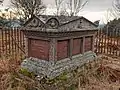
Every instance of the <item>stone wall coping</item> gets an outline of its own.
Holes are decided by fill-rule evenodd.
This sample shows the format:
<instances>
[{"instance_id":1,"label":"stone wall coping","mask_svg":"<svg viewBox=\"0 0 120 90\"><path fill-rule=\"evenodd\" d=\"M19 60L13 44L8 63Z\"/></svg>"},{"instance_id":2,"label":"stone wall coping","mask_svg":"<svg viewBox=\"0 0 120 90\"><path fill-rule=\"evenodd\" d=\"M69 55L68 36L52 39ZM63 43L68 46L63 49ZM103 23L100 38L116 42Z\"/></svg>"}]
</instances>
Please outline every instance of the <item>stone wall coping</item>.
<instances>
[{"instance_id":1,"label":"stone wall coping","mask_svg":"<svg viewBox=\"0 0 120 90\"><path fill-rule=\"evenodd\" d=\"M84 29L77 29L79 28L69 30L65 30L53 29L40 29L30 28L32 29L29 28L27 29L20 29L23 31L27 31L27 32L31 31L40 32L50 33L54 33L67 32L81 32L88 31L86 32L94 31L98 31L98 28L94 28Z\"/></svg>"}]
</instances>

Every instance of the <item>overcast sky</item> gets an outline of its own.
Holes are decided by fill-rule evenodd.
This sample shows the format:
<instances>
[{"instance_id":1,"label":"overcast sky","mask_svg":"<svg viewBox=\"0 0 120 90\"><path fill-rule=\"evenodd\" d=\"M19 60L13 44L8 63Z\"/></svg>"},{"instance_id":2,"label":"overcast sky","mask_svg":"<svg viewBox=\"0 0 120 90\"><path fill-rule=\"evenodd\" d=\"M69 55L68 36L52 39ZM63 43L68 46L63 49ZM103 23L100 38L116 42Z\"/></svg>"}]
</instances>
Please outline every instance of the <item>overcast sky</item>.
<instances>
[{"instance_id":1,"label":"overcast sky","mask_svg":"<svg viewBox=\"0 0 120 90\"><path fill-rule=\"evenodd\" d=\"M106 11L111 8L112 8L112 1L114 0L88 0L88 2L86 6L82 9L81 14L82 15L89 19L89 20L93 21L101 19L105 14L105 10ZM43 0L43 2L44 4L49 6L50 7L54 7L55 3L54 1L56 0ZM3 4L5 7L8 6L9 2L9 0L5 0ZM84 1L86 0L82 0Z\"/></svg>"},{"instance_id":2,"label":"overcast sky","mask_svg":"<svg viewBox=\"0 0 120 90\"><path fill-rule=\"evenodd\" d=\"M85 6L81 11L80 15L81 15L87 18L92 21L98 20L102 20L100 19L105 20L105 16L109 8L110 10L112 8L112 4L113 0L88 0L88 2ZM44 2L45 4L53 7L55 4L54 0L44 0ZM83 2L85 1L87 0L83 0Z\"/></svg>"},{"instance_id":3,"label":"overcast sky","mask_svg":"<svg viewBox=\"0 0 120 90\"><path fill-rule=\"evenodd\" d=\"M107 9L112 7L112 1L114 0L88 0L88 4L84 7L84 10L93 11L103 11ZM53 7L54 3L54 0L44 0L44 3L49 4L51 4ZM83 2L85 1L87 0L83 0Z\"/></svg>"}]
</instances>

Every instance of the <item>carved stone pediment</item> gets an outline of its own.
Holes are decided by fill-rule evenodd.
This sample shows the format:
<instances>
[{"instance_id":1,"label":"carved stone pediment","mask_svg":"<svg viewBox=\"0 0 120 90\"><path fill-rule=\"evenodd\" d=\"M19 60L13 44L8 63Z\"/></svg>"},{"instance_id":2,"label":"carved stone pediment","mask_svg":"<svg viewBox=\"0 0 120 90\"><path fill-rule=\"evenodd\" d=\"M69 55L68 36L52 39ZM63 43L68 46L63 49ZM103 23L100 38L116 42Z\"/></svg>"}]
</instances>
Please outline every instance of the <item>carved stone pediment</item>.
<instances>
[{"instance_id":1,"label":"carved stone pediment","mask_svg":"<svg viewBox=\"0 0 120 90\"><path fill-rule=\"evenodd\" d=\"M49 19L46 23L46 27L50 29L57 29L59 26L59 22L56 18L53 18Z\"/></svg>"},{"instance_id":2,"label":"carved stone pediment","mask_svg":"<svg viewBox=\"0 0 120 90\"><path fill-rule=\"evenodd\" d=\"M37 18L33 18L27 25L26 27L33 28L39 27L43 27L44 26L43 22L42 22L38 19Z\"/></svg>"},{"instance_id":3,"label":"carved stone pediment","mask_svg":"<svg viewBox=\"0 0 120 90\"><path fill-rule=\"evenodd\" d=\"M28 20L25 26L25 28L37 30L43 31L44 30L49 29L53 30L52 29L56 30L54 29L58 29L58 31L70 31L76 29L76 28L81 29L90 29L95 28L97 27L93 24L95 23L93 23L87 19L83 17L70 17L64 16L64 18L60 16L54 16L45 15L41 16L35 16Z\"/></svg>"}]
</instances>

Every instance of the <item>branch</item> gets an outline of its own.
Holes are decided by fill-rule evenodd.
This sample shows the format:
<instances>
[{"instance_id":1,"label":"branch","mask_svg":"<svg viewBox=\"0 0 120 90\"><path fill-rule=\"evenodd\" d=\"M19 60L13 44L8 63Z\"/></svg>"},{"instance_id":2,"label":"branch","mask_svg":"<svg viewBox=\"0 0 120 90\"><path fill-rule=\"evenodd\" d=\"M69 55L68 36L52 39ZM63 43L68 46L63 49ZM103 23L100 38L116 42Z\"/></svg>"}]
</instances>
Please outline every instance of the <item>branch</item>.
<instances>
[{"instance_id":1,"label":"branch","mask_svg":"<svg viewBox=\"0 0 120 90\"><path fill-rule=\"evenodd\" d=\"M11 0L12 6L15 8L17 8L17 11L20 12L19 15L22 11L22 13L25 19L28 18L32 17L34 14L37 15L44 11L45 11L45 7L42 3L41 0Z\"/></svg>"},{"instance_id":2,"label":"branch","mask_svg":"<svg viewBox=\"0 0 120 90\"><path fill-rule=\"evenodd\" d=\"M61 6L64 0L55 0L56 8L57 10L56 15L59 15L60 9Z\"/></svg>"},{"instance_id":3,"label":"branch","mask_svg":"<svg viewBox=\"0 0 120 90\"><path fill-rule=\"evenodd\" d=\"M81 11L88 2L87 0L86 2L84 2L81 6L81 3L79 3L75 13L75 15Z\"/></svg>"}]
</instances>

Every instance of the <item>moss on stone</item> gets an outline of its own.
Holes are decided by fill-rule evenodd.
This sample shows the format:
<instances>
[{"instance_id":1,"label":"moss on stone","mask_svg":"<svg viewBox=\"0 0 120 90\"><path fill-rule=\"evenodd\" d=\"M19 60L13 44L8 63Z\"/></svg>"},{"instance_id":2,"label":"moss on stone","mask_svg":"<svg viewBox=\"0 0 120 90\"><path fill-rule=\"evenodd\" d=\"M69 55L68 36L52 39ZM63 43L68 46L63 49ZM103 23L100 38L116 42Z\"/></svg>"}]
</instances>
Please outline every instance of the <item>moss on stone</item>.
<instances>
[{"instance_id":1,"label":"moss on stone","mask_svg":"<svg viewBox=\"0 0 120 90\"><path fill-rule=\"evenodd\" d=\"M31 72L30 73L27 69L23 68L25 69L21 68L19 72L22 74L31 78L35 77L35 74Z\"/></svg>"}]
</instances>

